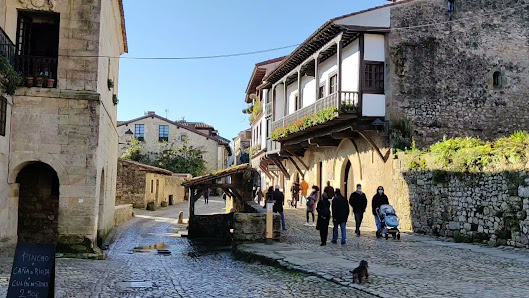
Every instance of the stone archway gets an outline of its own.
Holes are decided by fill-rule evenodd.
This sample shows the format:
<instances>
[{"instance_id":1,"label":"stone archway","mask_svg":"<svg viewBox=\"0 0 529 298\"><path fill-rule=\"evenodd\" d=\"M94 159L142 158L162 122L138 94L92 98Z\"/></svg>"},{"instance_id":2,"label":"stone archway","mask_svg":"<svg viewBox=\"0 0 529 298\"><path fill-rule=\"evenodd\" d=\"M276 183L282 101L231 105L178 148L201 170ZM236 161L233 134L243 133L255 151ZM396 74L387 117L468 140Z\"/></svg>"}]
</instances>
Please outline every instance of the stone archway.
<instances>
[{"instance_id":1,"label":"stone archway","mask_svg":"<svg viewBox=\"0 0 529 298\"><path fill-rule=\"evenodd\" d=\"M343 195L346 199L347 198L354 188L354 175L352 171L352 165L350 160L346 159L345 165L342 176L340 177L343 177L341 182L342 182Z\"/></svg>"},{"instance_id":2,"label":"stone archway","mask_svg":"<svg viewBox=\"0 0 529 298\"><path fill-rule=\"evenodd\" d=\"M16 177L16 182L19 186L18 219L18 225L17 229L18 241L24 243L57 243L58 238L59 196L59 178L56 172L50 165L40 162L34 162L26 165L22 168Z\"/></svg>"}]
</instances>

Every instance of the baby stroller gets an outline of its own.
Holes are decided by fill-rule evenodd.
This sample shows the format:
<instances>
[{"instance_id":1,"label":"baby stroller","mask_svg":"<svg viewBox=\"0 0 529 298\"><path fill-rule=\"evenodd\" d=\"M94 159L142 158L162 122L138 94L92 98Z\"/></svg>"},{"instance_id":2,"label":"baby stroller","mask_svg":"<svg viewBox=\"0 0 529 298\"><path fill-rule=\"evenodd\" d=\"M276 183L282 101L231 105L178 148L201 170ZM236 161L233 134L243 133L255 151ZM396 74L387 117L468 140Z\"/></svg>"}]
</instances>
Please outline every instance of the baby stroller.
<instances>
[{"instance_id":1,"label":"baby stroller","mask_svg":"<svg viewBox=\"0 0 529 298\"><path fill-rule=\"evenodd\" d=\"M383 205L377 209L377 215L381 223L382 228L381 235L387 240L390 233L393 239L400 240L400 232L398 228L399 223L398 218L394 209L391 205Z\"/></svg>"}]
</instances>

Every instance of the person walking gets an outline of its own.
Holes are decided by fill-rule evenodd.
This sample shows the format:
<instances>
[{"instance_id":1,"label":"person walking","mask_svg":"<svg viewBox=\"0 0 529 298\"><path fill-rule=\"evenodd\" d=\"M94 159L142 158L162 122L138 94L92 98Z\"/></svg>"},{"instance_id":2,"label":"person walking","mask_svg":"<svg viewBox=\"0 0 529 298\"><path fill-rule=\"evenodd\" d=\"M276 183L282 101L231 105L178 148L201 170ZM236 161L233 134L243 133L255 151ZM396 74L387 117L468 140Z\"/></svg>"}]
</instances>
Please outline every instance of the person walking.
<instances>
[{"instance_id":1,"label":"person walking","mask_svg":"<svg viewBox=\"0 0 529 298\"><path fill-rule=\"evenodd\" d=\"M308 185L309 186L307 182L303 178L300 184L301 197L300 198L300 205L301 207L304 198L307 204Z\"/></svg>"},{"instance_id":2,"label":"person walking","mask_svg":"<svg viewBox=\"0 0 529 298\"><path fill-rule=\"evenodd\" d=\"M295 181L291 187L291 193L292 197L291 204L292 207L297 208L297 203L299 199L299 189L300 191L299 183L296 182Z\"/></svg>"},{"instance_id":3,"label":"person walking","mask_svg":"<svg viewBox=\"0 0 529 298\"><path fill-rule=\"evenodd\" d=\"M273 202L274 188L273 186L269 186L268 191L267 189L264 195L265 199L264 206L265 209L268 202Z\"/></svg>"},{"instance_id":4,"label":"person walking","mask_svg":"<svg viewBox=\"0 0 529 298\"><path fill-rule=\"evenodd\" d=\"M332 200L334 198L335 192L334 188L330 185L330 181L327 181L327 185L324 189L324 192L327 193L329 200Z\"/></svg>"},{"instance_id":5,"label":"person walking","mask_svg":"<svg viewBox=\"0 0 529 298\"><path fill-rule=\"evenodd\" d=\"M261 188L259 185L256 190L256 193L255 198L257 202L257 204L261 205L260 204L263 197L263 192L262 194Z\"/></svg>"},{"instance_id":6,"label":"person walking","mask_svg":"<svg viewBox=\"0 0 529 298\"><path fill-rule=\"evenodd\" d=\"M340 227L341 233L341 244L346 244L346 224L349 214L349 206L347 201L341 194L340 188L335 190L335 195L332 201L332 214L334 227L333 228L333 238L331 242L335 245L337 243L338 233L338 227Z\"/></svg>"},{"instance_id":7,"label":"person walking","mask_svg":"<svg viewBox=\"0 0 529 298\"><path fill-rule=\"evenodd\" d=\"M314 226L315 222L315 216L314 214L316 202L319 195L319 189L317 186L313 186L311 194L307 197L306 202L306 226L310 225L309 222L309 214L312 214L312 226Z\"/></svg>"},{"instance_id":8,"label":"person walking","mask_svg":"<svg viewBox=\"0 0 529 298\"><path fill-rule=\"evenodd\" d=\"M320 246L325 246L327 241L328 235L328 228L331 215L330 209L331 205L327 193L322 193L322 199L318 202L316 210L317 210L318 214L317 224L316 229L319 230L321 242Z\"/></svg>"},{"instance_id":9,"label":"person walking","mask_svg":"<svg viewBox=\"0 0 529 298\"><path fill-rule=\"evenodd\" d=\"M367 199L365 193L362 192L362 188L361 184L357 184L357 190L351 194L349 199L349 203L353 210L355 221L355 232L358 238L360 235L360 227L363 219L363 215L366 209L367 205Z\"/></svg>"},{"instance_id":10,"label":"person walking","mask_svg":"<svg viewBox=\"0 0 529 298\"><path fill-rule=\"evenodd\" d=\"M377 190L377 193L373 196L372 201L372 212L375 218L376 227L377 227L376 237L378 238L382 237L382 225L380 220L377 214L377 209L379 209L381 205L388 204L389 206L389 201L387 196L384 194L384 190L383 186L379 186Z\"/></svg>"},{"instance_id":11,"label":"person walking","mask_svg":"<svg viewBox=\"0 0 529 298\"><path fill-rule=\"evenodd\" d=\"M205 203L206 204L210 203L209 202L209 189L208 187L205 191L204 195Z\"/></svg>"},{"instance_id":12,"label":"person walking","mask_svg":"<svg viewBox=\"0 0 529 298\"><path fill-rule=\"evenodd\" d=\"M279 186L280 185L275 185L275 190L273 194L274 204L273 208L273 212L278 212L281 216L282 231L286 230L285 224L285 220L283 207L284 203L284 194L280 191Z\"/></svg>"}]
</instances>

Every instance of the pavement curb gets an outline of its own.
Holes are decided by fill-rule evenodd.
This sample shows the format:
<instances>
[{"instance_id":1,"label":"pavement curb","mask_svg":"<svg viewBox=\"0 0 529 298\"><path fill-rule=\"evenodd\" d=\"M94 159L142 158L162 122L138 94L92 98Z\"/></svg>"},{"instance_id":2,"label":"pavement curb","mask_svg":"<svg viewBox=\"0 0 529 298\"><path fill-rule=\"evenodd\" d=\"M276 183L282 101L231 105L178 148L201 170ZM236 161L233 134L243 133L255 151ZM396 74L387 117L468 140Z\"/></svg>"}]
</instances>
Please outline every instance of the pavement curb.
<instances>
[{"instance_id":1,"label":"pavement curb","mask_svg":"<svg viewBox=\"0 0 529 298\"><path fill-rule=\"evenodd\" d=\"M314 270L308 270L300 266L293 265L281 259L259 254L251 250L248 250L237 245L233 250L233 254L236 260L248 262L259 262L265 265L272 266L287 270L301 273L317 277L322 278L333 283L352 288L357 290L377 297L388 298L393 297L379 291L367 288L363 286L334 277L327 274L323 274Z\"/></svg>"}]
</instances>

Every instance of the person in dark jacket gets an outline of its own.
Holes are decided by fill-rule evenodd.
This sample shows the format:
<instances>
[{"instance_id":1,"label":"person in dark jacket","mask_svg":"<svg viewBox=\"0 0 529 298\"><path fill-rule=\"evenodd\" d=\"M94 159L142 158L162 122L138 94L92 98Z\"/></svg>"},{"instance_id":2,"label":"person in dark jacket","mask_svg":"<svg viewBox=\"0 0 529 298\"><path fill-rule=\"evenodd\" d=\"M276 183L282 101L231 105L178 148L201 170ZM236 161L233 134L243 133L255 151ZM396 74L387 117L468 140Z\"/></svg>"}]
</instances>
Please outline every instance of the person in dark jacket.
<instances>
[{"instance_id":1,"label":"person in dark jacket","mask_svg":"<svg viewBox=\"0 0 529 298\"><path fill-rule=\"evenodd\" d=\"M327 185L324 189L324 192L327 193L329 200L333 199L334 195L335 195L335 191L333 187L330 185L330 181L327 181Z\"/></svg>"},{"instance_id":2,"label":"person in dark jacket","mask_svg":"<svg viewBox=\"0 0 529 298\"><path fill-rule=\"evenodd\" d=\"M282 230L286 230L285 224L284 211L283 213L284 198L284 194L280 191L279 186L280 185L276 185L275 190L273 194L274 204L273 208L273 212L278 212L281 216L281 218Z\"/></svg>"},{"instance_id":3,"label":"person in dark jacket","mask_svg":"<svg viewBox=\"0 0 529 298\"><path fill-rule=\"evenodd\" d=\"M317 223L316 228L320 233L321 242L321 246L325 246L327 241L328 233L328 228L331 215L331 211L330 210L331 204L328 197L325 191L322 195L322 199L317 203L317 207L316 209L318 213Z\"/></svg>"},{"instance_id":4,"label":"person in dark jacket","mask_svg":"<svg viewBox=\"0 0 529 298\"><path fill-rule=\"evenodd\" d=\"M341 244L346 244L346 224L349 214L349 206L347 201L341 194L340 188L335 190L335 195L332 202L332 214L334 227L333 230L333 238L331 242L335 245L337 243L338 233L338 227L340 227L341 233Z\"/></svg>"},{"instance_id":5,"label":"person in dark jacket","mask_svg":"<svg viewBox=\"0 0 529 298\"><path fill-rule=\"evenodd\" d=\"M361 184L357 184L356 192L354 192L350 195L349 202L350 206L352 207L355 219L355 232L357 236L360 236L360 227L363 219L363 215L366 209L367 205L367 199L365 193L362 192Z\"/></svg>"},{"instance_id":6,"label":"person in dark jacket","mask_svg":"<svg viewBox=\"0 0 529 298\"><path fill-rule=\"evenodd\" d=\"M377 214L377 209L379 209L381 205L388 204L389 206L389 201L387 196L384 194L384 190L383 186L379 186L377 190L377 194L374 195L372 201L372 212L375 218L375 221L377 229L376 235L378 239L379 238L383 236L381 234L382 230L382 227L381 222Z\"/></svg>"},{"instance_id":7,"label":"person in dark jacket","mask_svg":"<svg viewBox=\"0 0 529 298\"><path fill-rule=\"evenodd\" d=\"M205 204L208 204L209 202L209 188L207 188L204 193Z\"/></svg>"}]
</instances>

